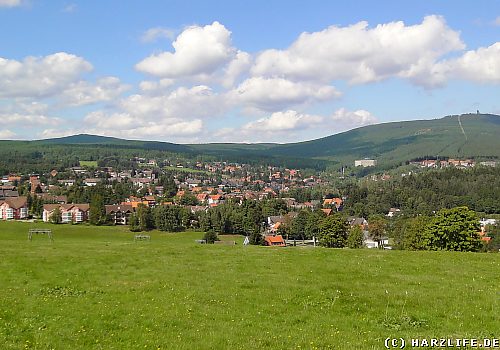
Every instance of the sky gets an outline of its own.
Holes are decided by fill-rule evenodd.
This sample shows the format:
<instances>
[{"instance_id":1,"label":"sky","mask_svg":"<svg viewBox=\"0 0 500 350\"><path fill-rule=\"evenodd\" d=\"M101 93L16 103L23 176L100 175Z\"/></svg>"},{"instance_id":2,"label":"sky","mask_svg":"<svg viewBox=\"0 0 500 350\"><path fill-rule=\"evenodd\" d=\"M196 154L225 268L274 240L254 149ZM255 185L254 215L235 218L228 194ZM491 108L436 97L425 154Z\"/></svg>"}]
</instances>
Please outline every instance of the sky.
<instances>
[{"instance_id":1,"label":"sky","mask_svg":"<svg viewBox=\"0 0 500 350\"><path fill-rule=\"evenodd\" d=\"M75 1L41 0L0 0L0 139L42 139L83 133L134 139L189 143L222 142L297 142L326 136L370 124L407 120L440 118L447 115L476 112L500 114L500 2L495 0L363 1L272 0L262 1L175 1L97 0Z\"/></svg>"}]
</instances>

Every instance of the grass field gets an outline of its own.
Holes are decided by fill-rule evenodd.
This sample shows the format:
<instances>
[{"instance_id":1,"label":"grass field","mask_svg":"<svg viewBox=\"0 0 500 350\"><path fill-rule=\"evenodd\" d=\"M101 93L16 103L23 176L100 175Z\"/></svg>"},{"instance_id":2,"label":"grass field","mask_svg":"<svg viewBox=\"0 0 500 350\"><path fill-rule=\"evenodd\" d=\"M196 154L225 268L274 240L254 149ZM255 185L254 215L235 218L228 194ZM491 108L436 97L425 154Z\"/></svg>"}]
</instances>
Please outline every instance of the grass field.
<instances>
[{"instance_id":1,"label":"grass field","mask_svg":"<svg viewBox=\"0 0 500 350\"><path fill-rule=\"evenodd\" d=\"M83 167L83 166L92 167L97 167L98 164L97 161L79 161L79 165Z\"/></svg>"},{"instance_id":2,"label":"grass field","mask_svg":"<svg viewBox=\"0 0 500 350\"><path fill-rule=\"evenodd\" d=\"M133 235L126 228L14 223L0 222L0 349L359 349L382 349L385 337L461 337L500 337L500 254L358 250L332 250L321 248L271 248L240 245L232 246L195 244L194 240L202 237L200 233L189 232L176 234L152 232L150 242L133 242ZM34 227L53 227L54 243L43 237L35 237L31 243L27 239L27 229Z\"/></svg>"}]
</instances>

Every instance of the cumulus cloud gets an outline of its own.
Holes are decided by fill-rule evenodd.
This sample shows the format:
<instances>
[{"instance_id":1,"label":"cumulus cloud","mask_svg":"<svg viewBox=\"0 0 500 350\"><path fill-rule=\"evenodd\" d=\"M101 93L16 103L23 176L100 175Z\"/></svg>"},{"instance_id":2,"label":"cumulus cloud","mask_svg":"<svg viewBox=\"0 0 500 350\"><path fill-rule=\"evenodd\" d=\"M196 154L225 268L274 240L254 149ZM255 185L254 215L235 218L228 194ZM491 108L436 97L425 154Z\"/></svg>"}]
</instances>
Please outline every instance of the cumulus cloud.
<instances>
[{"instance_id":1,"label":"cumulus cloud","mask_svg":"<svg viewBox=\"0 0 500 350\"><path fill-rule=\"evenodd\" d=\"M275 111L291 106L305 103L331 100L339 97L342 94L332 86L314 84L316 83L302 82L300 83L280 78L270 78L254 77L246 80L235 89L229 93L230 98L236 102L246 104L262 110Z\"/></svg>"},{"instance_id":2,"label":"cumulus cloud","mask_svg":"<svg viewBox=\"0 0 500 350\"><path fill-rule=\"evenodd\" d=\"M343 129L354 127L358 127L373 124L378 122L377 118L368 111L362 110L350 111L344 108L341 108L334 112L330 118L335 124L339 124L340 128Z\"/></svg>"},{"instance_id":3,"label":"cumulus cloud","mask_svg":"<svg viewBox=\"0 0 500 350\"><path fill-rule=\"evenodd\" d=\"M94 84L86 81L80 81L69 86L62 94L62 98L63 102L71 106L81 106L101 102L110 101L118 97L130 88L130 86L121 83L120 79L113 77L106 77L98 79Z\"/></svg>"},{"instance_id":4,"label":"cumulus cloud","mask_svg":"<svg viewBox=\"0 0 500 350\"><path fill-rule=\"evenodd\" d=\"M500 26L500 16L498 16L494 21L494 25L499 26Z\"/></svg>"},{"instance_id":5,"label":"cumulus cloud","mask_svg":"<svg viewBox=\"0 0 500 350\"><path fill-rule=\"evenodd\" d=\"M304 139L304 135L313 135L313 138L330 135L358 127L369 125L378 122L377 118L369 112L365 110L348 111L344 107L333 112L331 115L325 116L303 113L293 110L282 111L273 113L271 115L245 124L239 128L225 128L218 130L215 134L218 141L237 142L273 142L281 142L285 141L292 142L296 142Z\"/></svg>"},{"instance_id":6,"label":"cumulus cloud","mask_svg":"<svg viewBox=\"0 0 500 350\"><path fill-rule=\"evenodd\" d=\"M260 76L279 76L297 80L309 80L327 82L339 79L346 80L354 84L359 84L382 80L391 77L401 77L412 78L410 71L420 71L432 64L442 55L465 48L458 32L449 28L442 16L426 16L421 24L408 26L401 21L378 25L370 29L367 22L362 22L346 27L331 26L321 32L303 33L287 50L266 50L257 57L251 73Z\"/></svg>"},{"instance_id":7,"label":"cumulus cloud","mask_svg":"<svg viewBox=\"0 0 500 350\"><path fill-rule=\"evenodd\" d=\"M28 57L21 61L0 58L0 98L25 97L47 97L59 93L78 80L81 75L92 70L92 65L83 58L63 52L53 54L43 57Z\"/></svg>"},{"instance_id":8,"label":"cumulus cloud","mask_svg":"<svg viewBox=\"0 0 500 350\"><path fill-rule=\"evenodd\" d=\"M2 125L21 125L27 127L31 126L44 125L52 125L56 126L62 124L62 119L53 117L48 117L44 115L28 115L15 113L13 114L0 114L0 120L2 121Z\"/></svg>"},{"instance_id":9,"label":"cumulus cloud","mask_svg":"<svg viewBox=\"0 0 500 350\"><path fill-rule=\"evenodd\" d=\"M22 3L22 1L20 0L0 0L0 7L16 7L21 5Z\"/></svg>"},{"instance_id":10,"label":"cumulus cloud","mask_svg":"<svg viewBox=\"0 0 500 350\"><path fill-rule=\"evenodd\" d=\"M12 138L16 137L16 133L11 131L12 130L6 129L0 129L0 139L4 139L4 140L8 139L12 139Z\"/></svg>"},{"instance_id":11,"label":"cumulus cloud","mask_svg":"<svg viewBox=\"0 0 500 350\"><path fill-rule=\"evenodd\" d=\"M188 120L184 120L177 118L159 118L155 120L145 120L127 113L115 113L108 115L101 111L89 113L85 118L84 121L91 129L95 133L101 135L134 138L151 137L157 138L171 136L185 136L197 134L202 130L203 123L201 119Z\"/></svg>"},{"instance_id":12,"label":"cumulus cloud","mask_svg":"<svg viewBox=\"0 0 500 350\"><path fill-rule=\"evenodd\" d=\"M146 30L141 37L141 41L145 43L149 43L154 42L160 39L166 39L173 40L175 37L175 33L172 29L161 27L156 27Z\"/></svg>"},{"instance_id":13,"label":"cumulus cloud","mask_svg":"<svg viewBox=\"0 0 500 350\"><path fill-rule=\"evenodd\" d=\"M118 102L118 107L122 110L135 116L139 116L145 119L158 118L201 118L217 116L226 110L224 98L213 91L209 86L199 85L190 88L180 87L167 94L156 95L134 94Z\"/></svg>"},{"instance_id":14,"label":"cumulus cloud","mask_svg":"<svg viewBox=\"0 0 500 350\"><path fill-rule=\"evenodd\" d=\"M252 63L252 59L251 55L245 52L239 51L238 52L235 57L227 66L224 70L221 82L224 87L228 88L232 87L239 77L240 77L250 69Z\"/></svg>"},{"instance_id":15,"label":"cumulus cloud","mask_svg":"<svg viewBox=\"0 0 500 350\"><path fill-rule=\"evenodd\" d=\"M137 117L134 118L133 116L127 113L116 113L108 114L103 111L95 111L90 113L84 118L84 122L89 126L96 129L109 130L115 129L119 125L119 129L133 129L141 126L141 119Z\"/></svg>"},{"instance_id":16,"label":"cumulus cloud","mask_svg":"<svg viewBox=\"0 0 500 350\"><path fill-rule=\"evenodd\" d=\"M17 99L11 101L8 103L1 105L0 110L0 115L11 114L20 113L18 114L39 115L45 115L49 109L49 105L47 104L36 101L27 101L24 99Z\"/></svg>"},{"instance_id":17,"label":"cumulus cloud","mask_svg":"<svg viewBox=\"0 0 500 350\"><path fill-rule=\"evenodd\" d=\"M192 137L201 133L203 128L203 118L213 117L224 111L223 102L218 94L214 93L209 87L200 85L190 88L180 87L167 94L154 95L148 94L135 94L122 99L116 103L116 110L111 112L95 111L86 115L83 122L85 132L95 133L101 135L131 138L150 138L154 139ZM148 88L150 84L146 82L143 87ZM151 88L156 88L155 83Z\"/></svg>"},{"instance_id":18,"label":"cumulus cloud","mask_svg":"<svg viewBox=\"0 0 500 350\"><path fill-rule=\"evenodd\" d=\"M232 60L238 52L231 44L230 33L223 25L218 22L214 22L203 27L197 26L192 26L185 29L176 39L172 44L175 52L164 52L152 55L143 60L135 66L138 71L160 77L169 78L176 78L196 75L201 74L211 74Z\"/></svg>"},{"instance_id":19,"label":"cumulus cloud","mask_svg":"<svg viewBox=\"0 0 500 350\"><path fill-rule=\"evenodd\" d=\"M83 133L90 133L90 131L88 131L81 129L60 129L48 128L50 129L45 129L38 133L38 137L42 139L55 138L69 136L78 134Z\"/></svg>"},{"instance_id":20,"label":"cumulus cloud","mask_svg":"<svg viewBox=\"0 0 500 350\"><path fill-rule=\"evenodd\" d=\"M174 84L174 80L170 79L161 79L157 81L149 80L140 82L139 86L140 90L146 93L163 93L163 92Z\"/></svg>"},{"instance_id":21,"label":"cumulus cloud","mask_svg":"<svg viewBox=\"0 0 500 350\"><path fill-rule=\"evenodd\" d=\"M293 110L289 110L284 112L276 112L267 118L261 118L256 121L248 123L243 126L243 131L249 131L266 132L271 131L275 132L286 131L309 128L322 122L323 122L324 118L320 116L299 113Z\"/></svg>"},{"instance_id":22,"label":"cumulus cloud","mask_svg":"<svg viewBox=\"0 0 500 350\"><path fill-rule=\"evenodd\" d=\"M446 70L449 76L482 83L500 83L500 42L497 42L488 47L482 47L476 50L467 51L460 58L448 60L442 63L443 70Z\"/></svg>"}]
</instances>

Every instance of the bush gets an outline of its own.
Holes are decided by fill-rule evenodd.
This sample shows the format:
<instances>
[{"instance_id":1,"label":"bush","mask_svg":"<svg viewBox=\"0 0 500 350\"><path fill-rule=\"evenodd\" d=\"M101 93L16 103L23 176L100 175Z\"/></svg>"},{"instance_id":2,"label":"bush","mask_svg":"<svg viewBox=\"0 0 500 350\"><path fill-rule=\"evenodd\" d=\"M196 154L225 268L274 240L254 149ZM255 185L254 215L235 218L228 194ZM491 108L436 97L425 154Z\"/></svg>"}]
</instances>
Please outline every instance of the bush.
<instances>
[{"instance_id":1,"label":"bush","mask_svg":"<svg viewBox=\"0 0 500 350\"><path fill-rule=\"evenodd\" d=\"M264 245L265 241L263 236L261 233L257 232L252 232L249 236L249 238L250 244L255 245Z\"/></svg>"},{"instance_id":2,"label":"bush","mask_svg":"<svg viewBox=\"0 0 500 350\"><path fill-rule=\"evenodd\" d=\"M213 230L209 230L204 234L203 238L206 242L208 244L212 244L216 241L219 241L218 234Z\"/></svg>"}]
</instances>

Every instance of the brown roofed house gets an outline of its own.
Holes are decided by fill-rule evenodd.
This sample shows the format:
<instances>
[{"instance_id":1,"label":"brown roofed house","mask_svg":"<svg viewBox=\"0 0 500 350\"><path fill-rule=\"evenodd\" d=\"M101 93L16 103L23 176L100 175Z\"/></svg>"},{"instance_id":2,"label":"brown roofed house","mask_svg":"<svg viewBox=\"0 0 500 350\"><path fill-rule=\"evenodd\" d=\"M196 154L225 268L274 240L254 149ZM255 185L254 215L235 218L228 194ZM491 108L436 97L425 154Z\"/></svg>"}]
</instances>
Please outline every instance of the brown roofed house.
<instances>
[{"instance_id":1,"label":"brown roofed house","mask_svg":"<svg viewBox=\"0 0 500 350\"><path fill-rule=\"evenodd\" d=\"M0 202L0 219L7 220L26 219L28 216L27 197L23 196L24 197L8 197L1 201Z\"/></svg>"}]
</instances>

